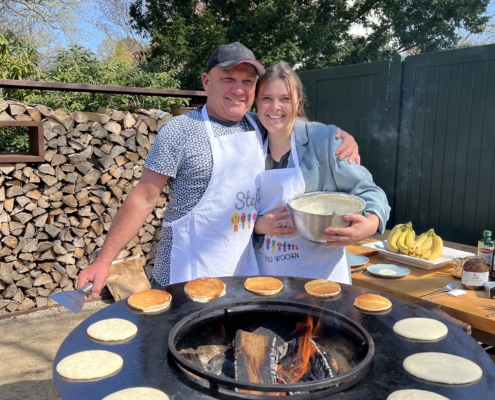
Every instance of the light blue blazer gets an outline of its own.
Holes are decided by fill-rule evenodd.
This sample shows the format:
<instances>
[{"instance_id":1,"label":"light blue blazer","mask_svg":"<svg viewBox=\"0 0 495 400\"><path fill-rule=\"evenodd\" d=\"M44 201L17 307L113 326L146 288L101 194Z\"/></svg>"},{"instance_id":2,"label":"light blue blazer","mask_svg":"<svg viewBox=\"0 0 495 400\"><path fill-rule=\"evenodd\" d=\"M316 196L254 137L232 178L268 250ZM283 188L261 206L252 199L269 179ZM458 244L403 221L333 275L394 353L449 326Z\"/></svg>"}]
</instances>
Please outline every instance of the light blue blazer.
<instances>
[{"instance_id":1,"label":"light blue blazer","mask_svg":"<svg viewBox=\"0 0 495 400\"><path fill-rule=\"evenodd\" d=\"M364 211L365 216L373 213L377 215L380 221L378 229L378 233L383 233L390 214L390 208L384 191L375 184L369 171L364 167L354 163L350 166L347 160L340 161L335 154L337 148L343 141L335 138L337 127L333 125L326 125L314 122L305 122L297 119L295 126L295 140L300 166L302 170L306 186L305 192L323 191L342 192L358 196L366 202L366 207ZM254 235L254 244L256 248L262 245L264 235ZM289 156L288 168L294 168L293 160Z\"/></svg>"}]
</instances>

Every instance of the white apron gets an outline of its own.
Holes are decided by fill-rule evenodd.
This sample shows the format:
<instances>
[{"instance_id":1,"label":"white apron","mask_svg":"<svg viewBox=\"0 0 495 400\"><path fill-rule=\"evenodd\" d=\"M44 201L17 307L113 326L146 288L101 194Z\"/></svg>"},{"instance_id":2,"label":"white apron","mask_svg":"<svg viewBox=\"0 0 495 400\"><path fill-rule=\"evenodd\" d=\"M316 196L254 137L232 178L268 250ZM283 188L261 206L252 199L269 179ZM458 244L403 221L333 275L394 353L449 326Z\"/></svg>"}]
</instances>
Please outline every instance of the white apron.
<instances>
[{"instance_id":1,"label":"white apron","mask_svg":"<svg viewBox=\"0 0 495 400\"><path fill-rule=\"evenodd\" d=\"M277 236L265 235L265 240L261 248L255 250L257 262L261 275L273 275L323 279L350 284L351 280L350 270L347 263L344 248L327 248L325 244L308 241L297 232L291 235ZM263 215L281 208L294 196L305 192L305 184L302 171L300 167L295 144L294 131L291 135L291 154L295 167L264 171L259 175L260 195L260 204L259 213ZM268 139L264 145L264 153L267 154L268 146Z\"/></svg>"},{"instance_id":2,"label":"white apron","mask_svg":"<svg viewBox=\"0 0 495 400\"><path fill-rule=\"evenodd\" d=\"M246 114L247 119L255 127L255 131L243 132L217 137L214 136L208 116L206 106L203 106L202 113L211 146L213 161L212 175L205 193L199 203L185 216L171 223L164 222L163 226L173 228L173 239L170 263L170 284L187 281L201 277L216 277L236 275L254 275L258 273L251 237L259 206L259 189L257 185L257 175L264 170L264 160L261 135L255 122Z\"/></svg>"}]
</instances>

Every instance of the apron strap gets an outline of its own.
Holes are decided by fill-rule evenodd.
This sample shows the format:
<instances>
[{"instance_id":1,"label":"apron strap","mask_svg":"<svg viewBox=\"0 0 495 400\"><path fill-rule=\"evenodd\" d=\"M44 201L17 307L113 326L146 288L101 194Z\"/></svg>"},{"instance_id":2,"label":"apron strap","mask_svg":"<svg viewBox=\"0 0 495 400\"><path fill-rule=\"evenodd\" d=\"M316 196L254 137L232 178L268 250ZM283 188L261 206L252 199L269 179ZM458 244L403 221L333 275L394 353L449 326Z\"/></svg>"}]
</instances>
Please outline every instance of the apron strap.
<instances>
[{"instance_id":1,"label":"apron strap","mask_svg":"<svg viewBox=\"0 0 495 400\"><path fill-rule=\"evenodd\" d=\"M213 132L207 111L207 107L206 104L205 104L202 109L202 115L210 141L214 138L214 136Z\"/></svg>"}]
</instances>

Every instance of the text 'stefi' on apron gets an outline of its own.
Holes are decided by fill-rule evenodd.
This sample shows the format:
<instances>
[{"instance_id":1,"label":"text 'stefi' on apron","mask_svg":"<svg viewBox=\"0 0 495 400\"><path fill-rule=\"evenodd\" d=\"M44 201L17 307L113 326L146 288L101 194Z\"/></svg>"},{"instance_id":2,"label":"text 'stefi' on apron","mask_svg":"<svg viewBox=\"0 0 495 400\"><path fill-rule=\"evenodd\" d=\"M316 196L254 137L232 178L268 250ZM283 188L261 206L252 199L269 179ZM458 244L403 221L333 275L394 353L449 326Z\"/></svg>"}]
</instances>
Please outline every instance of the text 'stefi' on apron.
<instances>
[{"instance_id":1,"label":"text 'stefi' on apron","mask_svg":"<svg viewBox=\"0 0 495 400\"><path fill-rule=\"evenodd\" d=\"M203 106L202 113L212 151L213 165L212 175L206 191L199 203L185 216L171 223L164 222L163 226L173 228L173 239L170 263L170 283L186 281L201 277L213 277L230 276L236 274L253 275L258 273L251 237L259 206L259 189L257 183L257 176L264 168L264 160L261 136L256 124L248 114L246 116L251 125L255 127L255 131L241 132L215 137L213 133L206 106Z\"/></svg>"}]
</instances>

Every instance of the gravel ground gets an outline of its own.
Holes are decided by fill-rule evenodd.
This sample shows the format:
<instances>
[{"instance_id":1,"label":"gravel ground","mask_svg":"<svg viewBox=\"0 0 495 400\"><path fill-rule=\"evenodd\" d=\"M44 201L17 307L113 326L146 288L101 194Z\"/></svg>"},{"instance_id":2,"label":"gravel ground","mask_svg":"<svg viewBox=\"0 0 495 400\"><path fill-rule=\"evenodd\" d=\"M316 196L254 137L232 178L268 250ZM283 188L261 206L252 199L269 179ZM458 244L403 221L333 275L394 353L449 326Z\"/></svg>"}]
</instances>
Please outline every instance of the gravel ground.
<instances>
[{"instance_id":1,"label":"gravel ground","mask_svg":"<svg viewBox=\"0 0 495 400\"><path fill-rule=\"evenodd\" d=\"M62 307L54 307L29 314L13 317L8 319L0 320L0 400L53 400L55 396L52 387L52 375L53 361L57 351L63 341L74 328L91 315L110 304L110 302L94 301L84 305L83 310L78 314L74 314Z\"/></svg>"}]
</instances>

